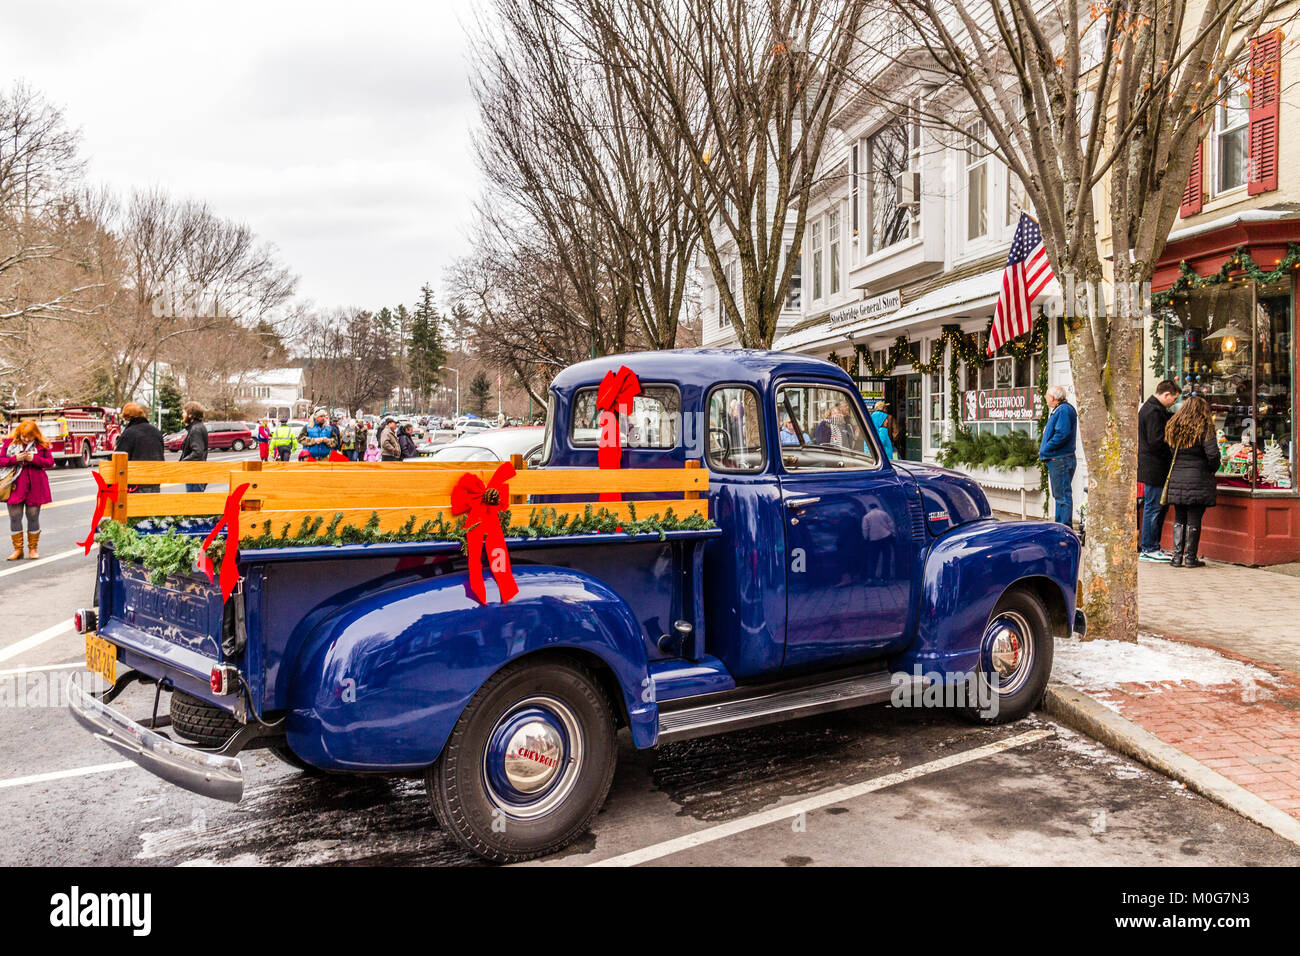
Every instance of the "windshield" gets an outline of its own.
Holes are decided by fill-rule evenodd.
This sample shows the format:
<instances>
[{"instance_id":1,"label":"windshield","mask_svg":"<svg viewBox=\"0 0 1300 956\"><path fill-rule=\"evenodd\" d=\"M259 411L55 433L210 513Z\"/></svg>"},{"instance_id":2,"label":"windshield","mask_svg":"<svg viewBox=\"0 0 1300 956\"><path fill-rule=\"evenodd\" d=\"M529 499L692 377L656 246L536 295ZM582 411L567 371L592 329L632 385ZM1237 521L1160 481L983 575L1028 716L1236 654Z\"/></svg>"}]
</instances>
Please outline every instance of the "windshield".
<instances>
[{"instance_id":1,"label":"windshield","mask_svg":"<svg viewBox=\"0 0 1300 956\"><path fill-rule=\"evenodd\" d=\"M776 393L776 409L782 463L786 470L870 469L880 464L878 454L852 396L844 389L824 386L784 385Z\"/></svg>"}]
</instances>

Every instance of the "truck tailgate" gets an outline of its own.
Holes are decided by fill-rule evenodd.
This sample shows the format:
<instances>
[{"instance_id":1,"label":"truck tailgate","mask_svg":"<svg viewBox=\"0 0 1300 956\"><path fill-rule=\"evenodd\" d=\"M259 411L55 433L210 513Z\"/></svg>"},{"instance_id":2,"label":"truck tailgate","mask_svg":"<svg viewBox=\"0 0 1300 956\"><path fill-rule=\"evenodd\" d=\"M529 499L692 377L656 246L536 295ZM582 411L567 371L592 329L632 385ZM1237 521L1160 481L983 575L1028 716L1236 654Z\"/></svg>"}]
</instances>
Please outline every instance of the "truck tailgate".
<instances>
[{"instance_id":1,"label":"truck tailgate","mask_svg":"<svg viewBox=\"0 0 1300 956\"><path fill-rule=\"evenodd\" d=\"M181 689L208 697L210 669L221 659L223 608L220 590L204 578L169 576L163 585L151 584L147 571L136 564L113 560L114 566L111 595L101 595L99 636L119 647L119 659L128 666L155 677L168 677Z\"/></svg>"}]
</instances>

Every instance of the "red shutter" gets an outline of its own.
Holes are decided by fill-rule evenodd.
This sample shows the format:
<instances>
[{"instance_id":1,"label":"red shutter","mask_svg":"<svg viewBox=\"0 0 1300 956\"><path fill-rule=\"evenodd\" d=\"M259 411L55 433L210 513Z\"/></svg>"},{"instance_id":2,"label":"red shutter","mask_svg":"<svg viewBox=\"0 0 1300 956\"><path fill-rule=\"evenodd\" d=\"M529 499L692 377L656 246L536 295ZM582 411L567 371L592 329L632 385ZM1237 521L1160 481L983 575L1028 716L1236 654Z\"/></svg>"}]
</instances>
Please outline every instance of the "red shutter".
<instances>
[{"instance_id":1,"label":"red shutter","mask_svg":"<svg viewBox=\"0 0 1300 956\"><path fill-rule=\"evenodd\" d=\"M1280 29L1251 40L1249 62L1249 82L1250 102L1248 120L1248 194L1253 195L1278 189L1278 163L1281 47L1282 34Z\"/></svg>"},{"instance_id":2,"label":"red shutter","mask_svg":"<svg viewBox=\"0 0 1300 956\"><path fill-rule=\"evenodd\" d=\"M1203 143L1198 141L1183 198L1179 211L1180 218L1186 218L1199 213L1202 208L1202 169Z\"/></svg>"}]
</instances>

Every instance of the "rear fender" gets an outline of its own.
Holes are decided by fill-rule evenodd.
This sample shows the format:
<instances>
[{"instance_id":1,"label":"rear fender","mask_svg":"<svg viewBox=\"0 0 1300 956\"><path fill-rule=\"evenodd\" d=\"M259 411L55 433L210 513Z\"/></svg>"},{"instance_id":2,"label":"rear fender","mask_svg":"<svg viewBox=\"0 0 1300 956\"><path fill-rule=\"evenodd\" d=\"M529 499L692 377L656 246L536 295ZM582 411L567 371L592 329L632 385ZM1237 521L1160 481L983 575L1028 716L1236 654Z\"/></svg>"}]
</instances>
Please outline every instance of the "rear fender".
<instances>
[{"instance_id":1,"label":"rear fender","mask_svg":"<svg viewBox=\"0 0 1300 956\"><path fill-rule=\"evenodd\" d=\"M1063 524L1048 522L1007 522L988 520L966 525L945 534L930 548L924 568L917 638L911 647L890 662L893 669L911 673L919 666L922 672L966 673L978 666L981 642L992 610L1008 589L1028 586L1046 598L1052 619L1073 620L1080 548L1077 536Z\"/></svg>"},{"instance_id":2,"label":"rear fender","mask_svg":"<svg viewBox=\"0 0 1300 956\"><path fill-rule=\"evenodd\" d=\"M549 566L526 566L513 572L521 592L507 604L500 604L494 583L488 578L488 605L480 605L467 593L465 572L413 582L356 599L315 627L292 663L286 736L293 751L309 763L326 769L377 770L415 769L434 762L468 702L487 679L504 665L532 652L566 650L599 658L618 687L634 742L640 748L654 745L658 718L641 630L626 603L604 583L577 570Z\"/></svg>"}]
</instances>

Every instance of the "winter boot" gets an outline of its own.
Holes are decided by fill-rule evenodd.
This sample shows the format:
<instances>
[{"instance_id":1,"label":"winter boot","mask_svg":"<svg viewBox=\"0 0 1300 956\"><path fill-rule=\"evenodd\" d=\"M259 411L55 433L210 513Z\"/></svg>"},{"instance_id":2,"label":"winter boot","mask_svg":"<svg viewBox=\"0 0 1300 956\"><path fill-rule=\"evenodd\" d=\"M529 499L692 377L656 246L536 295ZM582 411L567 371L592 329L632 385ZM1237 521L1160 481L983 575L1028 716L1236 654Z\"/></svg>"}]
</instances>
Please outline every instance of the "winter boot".
<instances>
[{"instance_id":1,"label":"winter boot","mask_svg":"<svg viewBox=\"0 0 1300 956\"><path fill-rule=\"evenodd\" d=\"M1170 563L1172 567L1184 567L1184 556L1186 544L1186 538L1187 526L1184 524L1174 523L1172 531L1173 539L1173 548L1172 557Z\"/></svg>"},{"instance_id":2,"label":"winter boot","mask_svg":"<svg viewBox=\"0 0 1300 956\"><path fill-rule=\"evenodd\" d=\"M37 547L41 532L28 532L27 537L27 550L29 559L36 559L39 557Z\"/></svg>"},{"instance_id":3,"label":"winter boot","mask_svg":"<svg viewBox=\"0 0 1300 956\"><path fill-rule=\"evenodd\" d=\"M11 561L16 560L20 560L24 558L24 548L23 543L24 537L22 532L11 534L11 539L13 544L14 550L7 560Z\"/></svg>"},{"instance_id":4,"label":"winter boot","mask_svg":"<svg viewBox=\"0 0 1300 956\"><path fill-rule=\"evenodd\" d=\"M1190 568L1205 567L1205 562L1199 559L1198 554L1199 542L1201 527L1187 527L1186 546L1183 566Z\"/></svg>"}]
</instances>

